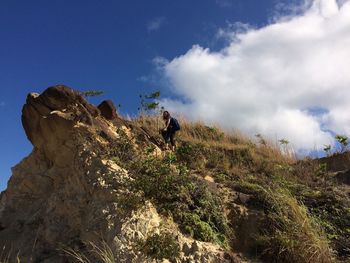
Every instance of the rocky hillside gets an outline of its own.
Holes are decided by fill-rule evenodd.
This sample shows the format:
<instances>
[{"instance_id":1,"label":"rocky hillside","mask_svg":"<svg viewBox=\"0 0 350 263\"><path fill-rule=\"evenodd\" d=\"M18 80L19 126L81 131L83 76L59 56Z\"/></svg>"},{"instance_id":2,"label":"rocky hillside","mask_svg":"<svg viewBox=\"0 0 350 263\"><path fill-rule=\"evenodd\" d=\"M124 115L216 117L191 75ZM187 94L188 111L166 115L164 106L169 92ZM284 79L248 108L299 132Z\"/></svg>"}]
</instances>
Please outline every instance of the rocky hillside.
<instances>
[{"instance_id":1,"label":"rocky hillside","mask_svg":"<svg viewBox=\"0 0 350 263\"><path fill-rule=\"evenodd\" d=\"M153 117L144 117L129 121L124 120L118 116L112 101L104 101L97 107L88 103L80 93L64 86L55 86L47 89L42 94L30 93L22 112L22 123L28 138L33 145L32 153L15 166L7 188L1 195L0 210L0 245L3 249L0 256L0 262L202 262L348 262L350 255L350 201L349 178L350 160L347 154L339 155L327 159L296 161L283 155L261 138L260 142L255 143L236 134L225 134L217 128L195 123L182 122L182 127L178 139L179 145L175 153L164 151L157 130L157 120Z\"/></svg>"}]
</instances>

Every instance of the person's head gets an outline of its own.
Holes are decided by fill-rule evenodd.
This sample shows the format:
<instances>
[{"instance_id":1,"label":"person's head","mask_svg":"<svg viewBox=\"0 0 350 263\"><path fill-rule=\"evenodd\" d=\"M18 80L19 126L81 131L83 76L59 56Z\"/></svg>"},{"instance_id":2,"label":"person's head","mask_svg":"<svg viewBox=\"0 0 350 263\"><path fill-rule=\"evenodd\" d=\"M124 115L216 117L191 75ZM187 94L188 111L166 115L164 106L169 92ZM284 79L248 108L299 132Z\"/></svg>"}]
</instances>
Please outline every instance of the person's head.
<instances>
[{"instance_id":1,"label":"person's head","mask_svg":"<svg viewBox=\"0 0 350 263\"><path fill-rule=\"evenodd\" d=\"M164 120L168 120L170 117L170 113L168 111L164 111L163 114L163 118Z\"/></svg>"}]
</instances>

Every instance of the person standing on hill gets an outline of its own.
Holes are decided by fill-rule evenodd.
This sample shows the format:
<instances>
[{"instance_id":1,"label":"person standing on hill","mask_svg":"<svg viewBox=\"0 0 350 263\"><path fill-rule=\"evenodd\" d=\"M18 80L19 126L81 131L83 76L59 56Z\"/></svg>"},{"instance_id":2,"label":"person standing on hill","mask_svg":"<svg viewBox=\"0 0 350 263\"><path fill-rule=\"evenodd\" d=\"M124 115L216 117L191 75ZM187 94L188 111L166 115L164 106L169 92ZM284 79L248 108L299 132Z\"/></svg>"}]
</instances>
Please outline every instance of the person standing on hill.
<instances>
[{"instance_id":1,"label":"person standing on hill","mask_svg":"<svg viewBox=\"0 0 350 263\"><path fill-rule=\"evenodd\" d=\"M160 132L165 141L166 145L166 149L170 148L168 146L168 145L170 141L172 151L175 151L176 149L175 135L178 130L180 130L180 126L178 122L175 118L171 117L170 113L168 111L164 111L162 116L165 123L165 128L161 129L160 128Z\"/></svg>"}]
</instances>

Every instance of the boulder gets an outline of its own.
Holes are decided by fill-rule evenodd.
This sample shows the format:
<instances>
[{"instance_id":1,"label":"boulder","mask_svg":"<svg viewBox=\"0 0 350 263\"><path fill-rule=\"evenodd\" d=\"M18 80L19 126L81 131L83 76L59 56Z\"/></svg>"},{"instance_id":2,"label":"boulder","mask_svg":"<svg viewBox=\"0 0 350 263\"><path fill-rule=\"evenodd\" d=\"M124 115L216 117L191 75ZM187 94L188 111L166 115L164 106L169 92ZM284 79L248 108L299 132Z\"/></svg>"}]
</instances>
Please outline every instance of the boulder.
<instances>
[{"instance_id":1,"label":"boulder","mask_svg":"<svg viewBox=\"0 0 350 263\"><path fill-rule=\"evenodd\" d=\"M108 120L113 120L117 118L118 116L116 110L116 108L114 104L111 100L105 100L100 104L99 103L98 108L100 111L102 116Z\"/></svg>"}]
</instances>

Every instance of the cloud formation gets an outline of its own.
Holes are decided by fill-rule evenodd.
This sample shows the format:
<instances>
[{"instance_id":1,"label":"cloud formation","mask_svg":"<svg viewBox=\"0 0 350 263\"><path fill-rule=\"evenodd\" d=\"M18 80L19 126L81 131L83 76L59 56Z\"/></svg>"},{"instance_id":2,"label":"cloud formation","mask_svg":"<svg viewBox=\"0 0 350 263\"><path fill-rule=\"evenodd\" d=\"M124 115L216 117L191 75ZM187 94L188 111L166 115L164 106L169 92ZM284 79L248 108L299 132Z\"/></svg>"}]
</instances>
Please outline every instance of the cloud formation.
<instances>
[{"instance_id":1,"label":"cloud formation","mask_svg":"<svg viewBox=\"0 0 350 263\"><path fill-rule=\"evenodd\" d=\"M165 18L163 17L158 17L148 22L147 27L148 32L157 31L163 24L165 20Z\"/></svg>"},{"instance_id":2,"label":"cloud formation","mask_svg":"<svg viewBox=\"0 0 350 263\"><path fill-rule=\"evenodd\" d=\"M163 75L170 84L174 93L179 99L164 99L163 104L169 109L183 114L191 118L199 118L209 123L218 123L229 128L236 128L250 135L260 133L272 139L287 138L299 151L312 150L333 142L333 133L350 134L350 0L339 2L335 0L307 0L300 14L276 19L269 25L256 29L246 26L242 32L242 27L237 30L229 28L218 33L229 38L229 44L217 53L196 44L184 54L169 61L158 59L157 67L161 67Z\"/></svg>"}]
</instances>

